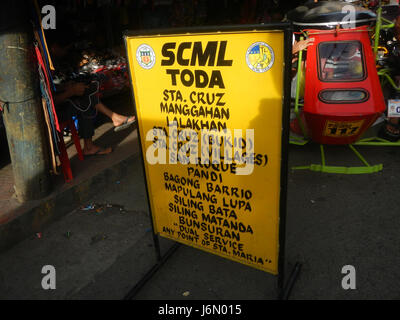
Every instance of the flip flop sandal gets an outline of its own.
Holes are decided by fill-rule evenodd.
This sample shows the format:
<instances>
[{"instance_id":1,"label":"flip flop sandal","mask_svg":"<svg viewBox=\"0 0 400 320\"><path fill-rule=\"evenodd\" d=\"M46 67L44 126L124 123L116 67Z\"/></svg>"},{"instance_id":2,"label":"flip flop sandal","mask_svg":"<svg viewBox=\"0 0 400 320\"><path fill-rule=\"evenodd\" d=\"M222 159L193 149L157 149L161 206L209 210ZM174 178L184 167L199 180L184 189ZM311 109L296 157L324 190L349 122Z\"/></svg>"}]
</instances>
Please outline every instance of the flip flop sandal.
<instances>
[{"instance_id":1,"label":"flip flop sandal","mask_svg":"<svg viewBox=\"0 0 400 320\"><path fill-rule=\"evenodd\" d=\"M400 125L398 124L394 124L386 121L378 133L378 135L379 137L389 141L392 142L397 142L400 138ZM393 129L399 131L399 133L394 133L388 130L387 127L389 126Z\"/></svg>"},{"instance_id":2,"label":"flip flop sandal","mask_svg":"<svg viewBox=\"0 0 400 320\"><path fill-rule=\"evenodd\" d=\"M122 124L114 128L114 131L117 132L125 129L129 127L134 123L136 122L136 119L129 121L127 120L130 118L127 118Z\"/></svg>"},{"instance_id":3,"label":"flip flop sandal","mask_svg":"<svg viewBox=\"0 0 400 320\"><path fill-rule=\"evenodd\" d=\"M111 151L107 153L100 153L103 152L107 149L100 148L96 153L90 154L83 154L85 158L86 157L90 157L101 156L105 156L110 154L114 151L113 150L111 147Z\"/></svg>"}]
</instances>

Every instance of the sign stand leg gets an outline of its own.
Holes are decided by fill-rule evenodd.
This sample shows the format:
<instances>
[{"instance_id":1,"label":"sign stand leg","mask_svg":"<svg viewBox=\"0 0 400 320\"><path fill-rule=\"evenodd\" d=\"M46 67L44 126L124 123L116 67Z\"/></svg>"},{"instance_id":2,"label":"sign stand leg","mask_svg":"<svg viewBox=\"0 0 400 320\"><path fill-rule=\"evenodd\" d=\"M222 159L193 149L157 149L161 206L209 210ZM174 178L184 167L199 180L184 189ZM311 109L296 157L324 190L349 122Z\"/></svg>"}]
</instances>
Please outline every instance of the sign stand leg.
<instances>
[{"instance_id":1,"label":"sign stand leg","mask_svg":"<svg viewBox=\"0 0 400 320\"><path fill-rule=\"evenodd\" d=\"M181 244L176 242L164 255L164 256L159 255L160 251L156 249L158 252L159 257L158 258L156 263L137 283L124 298L124 300L132 300L143 287L155 274L164 264L181 245Z\"/></svg>"},{"instance_id":2,"label":"sign stand leg","mask_svg":"<svg viewBox=\"0 0 400 320\"><path fill-rule=\"evenodd\" d=\"M301 269L301 263L297 262L296 263L291 272L288 280L286 284L286 286L284 282L284 273L282 272L278 277L278 299L281 300L288 300L291 292L299 274Z\"/></svg>"}]
</instances>

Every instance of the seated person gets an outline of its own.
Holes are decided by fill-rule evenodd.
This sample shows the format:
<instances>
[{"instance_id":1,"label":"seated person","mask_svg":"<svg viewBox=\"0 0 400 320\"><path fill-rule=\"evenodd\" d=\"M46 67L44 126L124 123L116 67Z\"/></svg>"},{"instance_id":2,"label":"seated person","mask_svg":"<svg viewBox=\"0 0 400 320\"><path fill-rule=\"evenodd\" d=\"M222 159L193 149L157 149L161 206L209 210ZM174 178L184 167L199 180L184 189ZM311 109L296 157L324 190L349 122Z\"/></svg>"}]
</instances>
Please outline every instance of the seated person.
<instances>
[{"instance_id":1,"label":"seated person","mask_svg":"<svg viewBox=\"0 0 400 320\"><path fill-rule=\"evenodd\" d=\"M98 93L99 83L94 81L85 82L71 81L61 81L56 87L56 92L53 94L58 118L62 121L70 118L75 115L78 119L79 133L84 142L83 152L84 156L97 155L105 155L112 152L112 148L110 147L104 149L94 144L92 138L94 135L94 119L99 111L111 119L115 128L113 130L118 131L127 128L135 122L135 116L124 116L114 112L108 108L99 100ZM67 72L74 69L74 62L70 62L72 55L70 52L71 45L64 40L68 38L59 34L59 38L49 39L49 48L56 72L60 73Z\"/></svg>"},{"instance_id":2,"label":"seated person","mask_svg":"<svg viewBox=\"0 0 400 320\"><path fill-rule=\"evenodd\" d=\"M323 43L321 46L321 77L323 81L349 81L360 80L364 76L360 44L356 42L351 42L349 43L344 42L340 43Z\"/></svg>"}]
</instances>

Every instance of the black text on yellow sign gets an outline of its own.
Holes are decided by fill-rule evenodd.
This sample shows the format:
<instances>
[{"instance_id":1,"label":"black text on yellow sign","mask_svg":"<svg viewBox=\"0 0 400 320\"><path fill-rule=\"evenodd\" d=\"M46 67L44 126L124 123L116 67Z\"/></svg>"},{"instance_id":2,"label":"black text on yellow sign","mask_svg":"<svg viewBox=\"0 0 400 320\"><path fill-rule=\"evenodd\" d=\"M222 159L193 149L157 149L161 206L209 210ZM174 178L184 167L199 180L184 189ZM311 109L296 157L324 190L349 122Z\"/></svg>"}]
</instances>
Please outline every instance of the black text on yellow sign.
<instances>
[{"instance_id":1,"label":"black text on yellow sign","mask_svg":"<svg viewBox=\"0 0 400 320\"><path fill-rule=\"evenodd\" d=\"M165 237L274 274L278 274L281 153L282 117L284 70L284 34L280 31L245 31L197 34L126 37L126 43L134 93L151 208L155 232ZM220 150L215 150L207 144L213 139L218 140ZM244 167L251 165L250 174L239 174ZM220 163L202 162L204 157L212 161L216 157L220 159ZM190 159L187 164L182 164L181 159Z\"/></svg>"},{"instance_id":2,"label":"black text on yellow sign","mask_svg":"<svg viewBox=\"0 0 400 320\"><path fill-rule=\"evenodd\" d=\"M178 47L176 42L165 43L162 48L162 53L164 58L161 62L161 65L167 67L175 65L182 67L182 66L203 67L205 66L210 67L232 66L232 60L225 60L225 57L227 41L212 41L207 43L204 49L201 41L195 42L181 42ZM203 70L199 69L192 71L189 69L183 69L177 68L175 69L166 69L166 73L171 76L171 82L173 86L181 85L187 87L195 86L197 88L212 88L217 87L223 89L225 88L221 72L218 70L212 70L210 74ZM186 54L187 58L183 58Z\"/></svg>"},{"instance_id":3,"label":"black text on yellow sign","mask_svg":"<svg viewBox=\"0 0 400 320\"><path fill-rule=\"evenodd\" d=\"M355 136L358 134L361 129L363 124L364 124L364 120L352 121L332 121L330 120L326 122L324 133L324 136L334 137L338 138L345 137L350 137Z\"/></svg>"}]
</instances>

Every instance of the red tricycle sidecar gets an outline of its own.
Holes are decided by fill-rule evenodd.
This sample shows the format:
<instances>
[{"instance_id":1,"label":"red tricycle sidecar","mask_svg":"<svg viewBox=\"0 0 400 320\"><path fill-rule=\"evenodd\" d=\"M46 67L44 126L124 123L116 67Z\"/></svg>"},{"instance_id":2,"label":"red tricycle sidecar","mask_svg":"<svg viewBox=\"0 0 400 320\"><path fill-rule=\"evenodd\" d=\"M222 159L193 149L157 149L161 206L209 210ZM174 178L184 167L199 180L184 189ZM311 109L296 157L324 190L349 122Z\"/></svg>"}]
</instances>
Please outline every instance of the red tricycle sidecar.
<instances>
[{"instance_id":1,"label":"red tricycle sidecar","mask_svg":"<svg viewBox=\"0 0 400 320\"><path fill-rule=\"evenodd\" d=\"M314 141L321 144L351 144L357 141L386 109L385 102L376 68L374 56L367 27L365 26L352 29L318 30L306 30L310 38L314 38L314 45L309 47L307 51L304 103L304 114L310 138Z\"/></svg>"}]
</instances>

